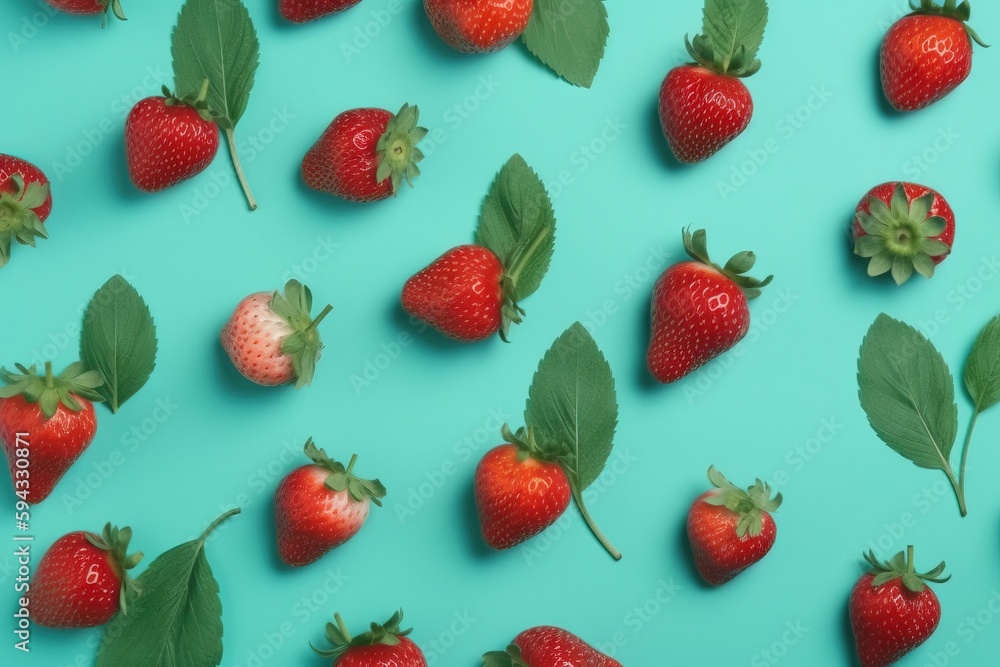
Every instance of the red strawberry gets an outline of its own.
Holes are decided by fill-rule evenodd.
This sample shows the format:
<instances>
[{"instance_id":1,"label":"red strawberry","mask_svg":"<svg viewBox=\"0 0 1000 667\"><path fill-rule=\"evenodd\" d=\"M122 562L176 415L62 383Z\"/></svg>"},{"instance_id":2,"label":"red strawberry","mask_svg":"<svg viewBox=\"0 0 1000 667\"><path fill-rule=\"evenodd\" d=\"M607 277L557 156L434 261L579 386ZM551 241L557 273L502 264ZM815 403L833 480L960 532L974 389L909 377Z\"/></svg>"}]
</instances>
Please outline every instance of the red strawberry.
<instances>
[{"instance_id":1,"label":"red strawberry","mask_svg":"<svg viewBox=\"0 0 1000 667\"><path fill-rule=\"evenodd\" d=\"M417 125L419 113L417 107L404 104L396 116L381 108L361 108L345 111L336 117L306 155L302 163L302 177L309 187L354 202L371 202L387 198L397 193L404 178L412 188L413 180L421 173L417 165L424 157L417 145L428 131Z\"/></svg>"},{"instance_id":2,"label":"red strawberry","mask_svg":"<svg viewBox=\"0 0 1000 667\"><path fill-rule=\"evenodd\" d=\"M890 104L898 111L913 111L924 108L946 96L965 80L971 72L973 50L972 39L982 46L987 46L967 23L972 10L967 0L956 6L956 0L947 0L942 7L933 0L910 1L914 12L896 22L887 32L881 45L880 66L883 91Z\"/></svg>"},{"instance_id":3,"label":"red strawberry","mask_svg":"<svg viewBox=\"0 0 1000 667\"><path fill-rule=\"evenodd\" d=\"M487 453L478 464L475 474L474 491L483 536L489 547L499 550L511 548L542 532L556 521L568 507L572 493L570 483L560 463L537 446L532 429L520 429L515 436L505 424L502 433L509 444L498 446Z\"/></svg>"},{"instance_id":4,"label":"red strawberry","mask_svg":"<svg viewBox=\"0 0 1000 667\"><path fill-rule=\"evenodd\" d=\"M334 548L346 542L358 532L368 518L371 502L381 507L381 500L386 494L385 487L377 480L360 479L352 473L358 455L352 457L346 469L342 464L331 459L310 438L305 444L305 454L316 463L297 468L284 478L276 491L274 506L279 555L284 562L291 566L302 566L314 562Z\"/></svg>"},{"instance_id":5,"label":"red strawberry","mask_svg":"<svg viewBox=\"0 0 1000 667\"><path fill-rule=\"evenodd\" d=\"M878 276L890 271L898 286L909 280L915 270L927 278L933 277L936 265L943 261L951 251L955 235L955 216L947 201L936 191L928 187L911 183L889 182L878 186L869 191L858 205L852 227L855 244L854 254L870 259L868 270L869 276Z\"/></svg>"},{"instance_id":6,"label":"red strawberry","mask_svg":"<svg viewBox=\"0 0 1000 667\"><path fill-rule=\"evenodd\" d=\"M85 372L82 362L71 363L57 378L53 376L51 362L46 362L45 376L37 376L35 367L28 368L18 365L19 374L0 369L0 377L8 386L0 387L0 442L8 461L15 493L24 500L36 505L48 497L59 480L92 442L97 428L96 415L91 401L104 400L94 389L104 382L94 370ZM16 464L26 458L29 466L25 470Z\"/></svg>"},{"instance_id":7,"label":"red strawberry","mask_svg":"<svg viewBox=\"0 0 1000 667\"><path fill-rule=\"evenodd\" d=\"M220 143L217 125L200 106L207 89L207 81L198 100L191 102L178 100L164 88L164 97L149 97L138 102L129 113L125 128L125 144L129 174L136 187L145 192L156 192L172 186L203 171L214 159Z\"/></svg>"},{"instance_id":8,"label":"red strawberry","mask_svg":"<svg viewBox=\"0 0 1000 667\"><path fill-rule=\"evenodd\" d=\"M279 0L279 11L286 20L296 23L302 23L309 22L324 16L345 10L358 4L361 0Z\"/></svg>"},{"instance_id":9,"label":"red strawberry","mask_svg":"<svg viewBox=\"0 0 1000 667\"><path fill-rule=\"evenodd\" d=\"M861 667L886 667L894 663L926 641L934 632L941 618L941 608L937 596L924 582L945 583L950 577L941 578L946 564L942 562L931 572L923 574L916 573L913 558L913 546L909 546L906 554L900 552L890 561L881 564L871 551L863 556L873 570L862 576L852 590L849 606L850 619L857 645L857 653Z\"/></svg>"},{"instance_id":10,"label":"red strawberry","mask_svg":"<svg viewBox=\"0 0 1000 667\"><path fill-rule=\"evenodd\" d=\"M508 46L522 34L529 22L534 6L533 0L507 0L501 3L494 0L424 0L424 7L429 20L434 29L443 40L457 50L468 53L482 53L496 51Z\"/></svg>"},{"instance_id":11,"label":"red strawberry","mask_svg":"<svg viewBox=\"0 0 1000 667\"><path fill-rule=\"evenodd\" d=\"M776 511L783 500L779 492L772 500L770 486L759 479L746 492L736 487L712 466L707 475L715 488L699 496L690 508L687 520L687 529L696 568L707 583L717 586L727 582L764 557L773 546L776 536L776 526L770 512Z\"/></svg>"},{"instance_id":12,"label":"red strawberry","mask_svg":"<svg viewBox=\"0 0 1000 667\"><path fill-rule=\"evenodd\" d=\"M659 114L663 132L675 157L682 163L693 163L705 160L741 134L749 124L754 110L751 94L740 78L752 76L762 66L755 56L762 40L768 12L765 0L747 0L738 8L719 9L719 3L705 2L705 34L697 35L693 41L685 40L687 49L695 63L674 68L665 77L659 92ZM714 40L720 40L720 27L727 41L717 44Z\"/></svg>"},{"instance_id":13,"label":"red strawberry","mask_svg":"<svg viewBox=\"0 0 1000 667\"><path fill-rule=\"evenodd\" d=\"M122 7L120 0L46 0L52 7L71 14L87 15L102 14L102 26L109 10L113 13L116 18L123 21L127 20Z\"/></svg>"},{"instance_id":14,"label":"red strawberry","mask_svg":"<svg viewBox=\"0 0 1000 667\"><path fill-rule=\"evenodd\" d=\"M51 212L52 204L49 181L40 169L26 161L10 155L0 154L0 269L9 261L11 245L13 241L35 247L35 237L47 238L47 232L43 223Z\"/></svg>"},{"instance_id":15,"label":"red strawberry","mask_svg":"<svg viewBox=\"0 0 1000 667\"><path fill-rule=\"evenodd\" d=\"M311 319L312 292L296 280L288 280L283 291L253 293L240 302L221 332L221 344L238 371L251 381L264 386L282 385L294 381L296 389L311 384L317 362L320 357L323 345L317 330L318 325L332 309L331 305L326 306L315 319Z\"/></svg>"},{"instance_id":16,"label":"red strawberry","mask_svg":"<svg viewBox=\"0 0 1000 667\"><path fill-rule=\"evenodd\" d=\"M744 274L754 266L756 258L753 252L741 252L730 259L724 267L711 263L707 251L705 230L697 230L693 235L686 228L683 233L684 248L693 260L677 264L667 269L658 280L654 288L651 309L651 338L647 356L647 366L654 378L662 383L674 382L731 348L746 335L750 324L748 300L759 296L761 288L770 283L772 275L760 282Z\"/></svg>"},{"instance_id":17,"label":"red strawberry","mask_svg":"<svg viewBox=\"0 0 1000 667\"><path fill-rule=\"evenodd\" d=\"M486 653L483 657L483 667L622 667L618 661L596 650L574 634L562 629L550 626L537 626L524 631L517 636L504 652L498 651Z\"/></svg>"},{"instance_id":18,"label":"red strawberry","mask_svg":"<svg viewBox=\"0 0 1000 667\"><path fill-rule=\"evenodd\" d=\"M340 614L335 614L336 624L327 622L326 637L333 647L323 650L313 648L319 655L334 659L333 667L427 667L427 662L420 648L407 636L412 630L401 630L402 611L398 611L384 624L371 623L370 630L354 637L349 632Z\"/></svg>"},{"instance_id":19,"label":"red strawberry","mask_svg":"<svg viewBox=\"0 0 1000 667\"><path fill-rule=\"evenodd\" d=\"M39 563L29 589L30 616L39 625L56 628L76 628L97 626L109 622L119 609L127 615L126 597L128 590L134 585L128 571L136 566L144 556L140 551L129 555L127 549L133 533L129 527L120 530L108 523L100 536L89 532L72 532L58 539L49 549Z\"/></svg>"}]
</instances>

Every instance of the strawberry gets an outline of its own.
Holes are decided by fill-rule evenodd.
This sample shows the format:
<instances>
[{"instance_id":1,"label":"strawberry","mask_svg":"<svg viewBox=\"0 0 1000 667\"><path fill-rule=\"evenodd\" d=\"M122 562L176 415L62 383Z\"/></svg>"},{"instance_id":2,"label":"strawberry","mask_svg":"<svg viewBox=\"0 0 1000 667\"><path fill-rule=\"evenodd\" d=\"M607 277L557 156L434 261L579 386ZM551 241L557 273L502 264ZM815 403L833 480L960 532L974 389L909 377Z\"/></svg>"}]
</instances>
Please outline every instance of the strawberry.
<instances>
[{"instance_id":1,"label":"strawberry","mask_svg":"<svg viewBox=\"0 0 1000 667\"><path fill-rule=\"evenodd\" d=\"M903 285L915 271L928 278L933 276L936 265L942 262L951 251L955 235L955 216L947 201L936 191L928 187L911 183L891 182L877 186L868 192L858 205L852 227L855 254L870 259L868 270L870 277L890 272L897 285Z\"/></svg>"},{"instance_id":2,"label":"strawberry","mask_svg":"<svg viewBox=\"0 0 1000 667\"><path fill-rule=\"evenodd\" d=\"M773 546L776 536L776 525L770 513L777 510L783 500L780 492L772 499L770 486L759 479L746 492L734 486L712 466L707 474L714 487L697 498L690 508L687 520L687 531L696 568L705 581L714 586L724 584L764 557Z\"/></svg>"},{"instance_id":3,"label":"strawberry","mask_svg":"<svg viewBox=\"0 0 1000 667\"><path fill-rule=\"evenodd\" d=\"M888 667L925 642L937 628L941 617L941 606L935 594L924 582L943 583L949 580L950 576L942 578L946 563L941 563L929 573L916 573L913 557L913 546L908 546L906 553L900 552L888 562L879 562L871 551L863 556L872 569L861 577L852 590L849 605L849 615L857 646L857 653L861 667Z\"/></svg>"},{"instance_id":4,"label":"strawberry","mask_svg":"<svg viewBox=\"0 0 1000 667\"><path fill-rule=\"evenodd\" d=\"M15 493L22 499L36 504L48 497L57 483L90 444L96 435L97 421L92 401L104 400L94 389L104 383L97 371L85 371L82 362L71 363L58 377L53 377L51 362L46 362L44 376L37 375L35 367L27 368L17 364L20 375L0 368L0 377L8 386L0 387L0 441L7 458ZM28 467L23 469L17 462L27 459Z\"/></svg>"},{"instance_id":5,"label":"strawberry","mask_svg":"<svg viewBox=\"0 0 1000 667\"><path fill-rule=\"evenodd\" d=\"M647 357L647 366L654 378L662 383L674 382L731 348L747 334L750 322L748 300L758 297L762 288L771 282L772 275L760 281L745 275L754 265L756 258L753 252L741 252L731 258L723 268L710 262L707 251L705 230L698 230L692 235L687 228L682 234L686 251L693 260L671 266L660 277L654 287L651 309L651 334Z\"/></svg>"},{"instance_id":6,"label":"strawberry","mask_svg":"<svg viewBox=\"0 0 1000 667\"><path fill-rule=\"evenodd\" d=\"M272 386L295 382L296 389L311 384L317 362L320 357L323 345L317 330L318 325L333 308L328 304L315 319L311 319L312 292L296 280L288 280L283 291L253 293L241 301L222 330L220 336L221 344L238 371L251 381L264 386Z\"/></svg>"},{"instance_id":7,"label":"strawberry","mask_svg":"<svg viewBox=\"0 0 1000 667\"><path fill-rule=\"evenodd\" d=\"M203 171L214 159L220 144L218 128L203 106L208 84L207 79L198 99L191 101L177 99L164 87L164 97L149 97L138 102L129 113L125 128L125 144L129 175L136 187L145 192L156 192L170 187Z\"/></svg>"},{"instance_id":8,"label":"strawberry","mask_svg":"<svg viewBox=\"0 0 1000 667\"><path fill-rule=\"evenodd\" d=\"M418 107L405 104L394 117L388 110L376 108L359 108L346 111L338 115L304 157L301 168L304 181L311 188L354 202L370 202L385 199L397 193L403 179L412 187L413 181L420 173L418 164L424 157L417 145L427 133L427 129L417 125L419 114Z\"/></svg>"},{"instance_id":9,"label":"strawberry","mask_svg":"<svg viewBox=\"0 0 1000 667\"><path fill-rule=\"evenodd\" d=\"M13 156L0 154L0 269L9 261L12 240L25 245L35 246L35 237L47 238L47 232L43 224L51 212L52 204L49 181L42 171L29 162Z\"/></svg>"},{"instance_id":10,"label":"strawberry","mask_svg":"<svg viewBox=\"0 0 1000 667\"><path fill-rule=\"evenodd\" d=\"M361 0L279 0L279 11L286 20L296 23L303 23L315 20L324 16L345 10L358 4Z\"/></svg>"},{"instance_id":11,"label":"strawberry","mask_svg":"<svg viewBox=\"0 0 1000 667\"><path fill-rule=\"evenodd\" d=\"M762 40L767 17L767 6L764 0L724 0L706 3L703 34L696 36L693 41L685 40L688 52L695 62L672 69L663 80L659 94L659 115L663 132L674 155L681 163L693 163L705 160L741 134L749 124L754 110L751 94L741 79L755 74L761 66L756 54Z\"/></svg>"},{"instance_id":12,"label":"strawberry","mask_svg":"<svg viewBox=\"0 0 1000 667\"><path fill-rule=\"evenodd\" d=\"M475 472L474 493L484 540L491 548L499 550L511 548L542 532L556 521L568 507L573 492L566 474L555 455L541 449L535 439L533 429L520 429L515 436L505 424L502 433L508 443L490 450L480 461Z\"/></svg>"},{"instance_id":13,"label":"strawberry","mask_svg":"<svg viewBox=\"0 0 1000 667\"><path fill-rule=\"evenodd\" d=\"M549 626L537 626L524 631L517 636L505 651L487 652L483 657L483 667L622 667L618 661L596 650L574 634L560 628Z\"/></svg>"},{"instance_id":14,"label":"strawberry","mask_svg":"<svg viewBox=\"0 0 1000 667\"><path fill-rule=\"evenodd\" d=\"M122 7L120 0L46 0L51 6L64 12L72 14L87 15L102 14L102 27L110 10L118 20L127 20Z\"/></svg>"},{"instance_id":15,"label":"strawberry","mask_svg":"<svg viewBox=\"0 0 1000 667\"><path fill-rule=\"evenodd\" d=\"M352 474L358 455L353 455L347 467L329 458L310 438L305 445L305 453L315 463L297 468L284 478L276 491L274 505L279 555L284 562L291 566L302 566L314 562L334 548L346 542L359 531L369 516L371 502L381 507L381 500L386 494L386 488L377 480L362 479Z\"/></svg>"},{"instance_id":16,"label":"strawberry","mask_svg":"<svg viewBox=\"0 0 1000 667\"><path fill-rule=\"evenodd\" d=\"M333 667L427 667L427 662L420 648L407 636L412 630L400 630L403 612L398 610L385 624L371 623L369 630L359 635L352 637L339 613L335 614L335 623L327 623L326 636L332 647L328 649L312 649L320 655L334 659Z\"/></svg>"},{"instance_id":17,"label":"strawberry","mask_svg":"<svg viewBox=\"0 0 1000 667\"><path fill-rule=\"evenodd\" d=\"M109 622L119 609L127 615L126 598L128 590L135 586L127 571L136 566L144 556L140 551L129 555L127 551L132 535L131 527L120 528L107 523L101 535L83 531L70 533L56 540L39 562L28 592L31 616L38 625L55 628L77 628L97 626Z\"/></svg>"},{"instance_id":18,"label":"strawberry","mask_svg":"<svg viewBox=\"0 0 1000 667\"><path fill-rule=\"evenodd\" d=\"M534 6L533 0L507 0L503 3L492 0L424 0L424 9L433 28L446 43L459 51L469 53L483 53L497 51L509 45L523 33L529 22Z\"/></svg>"},{"instance_id":19,"label":"strawberry","mask_svg":"<svg viewBox=\"0 0 1000 667\"><path fill-rule=\"evenodd\" d=\"M987 46L967 23L971 14L970 2L964 1L958 6L956 0L946 0L942 7L933 0L910 0L914 11L891 26L883 40L880 52L880 66L882 86L886 98L897 111L914 111L924 108L948 95L970 75L972 66L973 40L982 46Z\"/></svg>"}]
</instances>

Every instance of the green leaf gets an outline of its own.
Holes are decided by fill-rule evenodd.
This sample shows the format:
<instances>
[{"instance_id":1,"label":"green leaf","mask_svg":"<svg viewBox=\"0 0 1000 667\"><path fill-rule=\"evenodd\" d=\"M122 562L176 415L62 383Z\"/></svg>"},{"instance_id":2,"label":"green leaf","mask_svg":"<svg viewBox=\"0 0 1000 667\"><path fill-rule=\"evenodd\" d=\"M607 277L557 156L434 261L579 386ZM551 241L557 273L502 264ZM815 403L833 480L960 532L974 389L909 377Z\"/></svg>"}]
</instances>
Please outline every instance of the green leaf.
<instances>
[{"instance_id":1,"label":"green leaf","mask_svg":"<svg viewBox=\"0 0 1000 667\"><path fill-rule=\"evenodd\" d=\"M957 409L952 376L941 355L921 333L908 325L881 314L870 328L861 346L858 364L859 398L873 429L888 446L920 467L943 470L952 476L949 459L957 432Z\"/></svg>"},{"instance_id":2,"label":"green leaf","mask_svg":"<svg viewBox=\"0 0 1000 667\"><path fill-rule=\"evenodd\" d=\"M205 79L211 82L206 104L220 126L226 130L235 127L246 109L259 59L259 42L247 9L239 0L187 0L182 8L173 34L172 53L177 97L196 99Z\"/></svg>"},{"instance_id":3,"label":"green leaf","mask_svg":"<svg viewBox=\"0 0 1000 667\"><path fill-rule=\"evenodd\" d=\"M975 405L975 412L980 413L1000 402L1000 315L992 319L978 335L966 364L964 372L965 385Z\"/></svg>"},{"instance_id":4,"label":"green leaf","mask_svg":"<svg viewBox=\"0 0 1000 667\"><path fill-rule=\"evenodd\" d=\"M115 275L95 293L85 311L81 335L81 359L89 369L97 371L105 383L97 389L114 413L145 384L154 368L157 349L157 341L154 323L147 306L136 290L121 275Z\"/></svg>"},{"instance_id":5,"label":"green leaf","mask_svg":"<svg viewBox=\"0 0 1000 667\"><path fill-rule=\"evenodd\" d=\"M555 218L551 201L542 181L520 155L514 154L496 176L484 201L475 235L475 242L490 249L501 261L514 287L513 301L520 301L536 291L549 267L554 249L554 236Z\"/></svg>"},{"instance_id":6,"label":"green leaf","mask_svg":"<svg viewBox=\"0 0 1000 667\"><path fill-rule=\"evenodd\" d=\"M130 596L128 616L119 613L107 627L95 667L215 667L221 663L223 652L222 605L219 596L219 589L204 551L205 540L218 524L240 510L236 509L227 513L214 522L198 539L174 547L157 558L137 579L134 588L141 591Z\"/></svg>"},{"instance_id":7,"label":"green leaf","mask_svg":"<svg viewBox=\"0 0 1000 667\"><path fill-rule=\"evenodd\" d=\"M543 439L553 439L569 449L566 464L571 482L579 492L595 481L602 471L612 449L618 414L615 385L610 366L587 330L579 323L575 323L555 341L541 361L530 388L525 414L526 424L536 430Z\"/></svg>"},{"instance_id":8,"label":"green leaf","mask_svg":"<svg viewBox=\"0 0 1000 667\"><path fill-rule=\"evenodd\" d=\"M590 88L604 54L609 28L606 8L602 0L535 0L531 18L523 34L523 40L529 51L547 66L572 84Z\"/></svg>"},{"instance_id":9,"label":"green leaf","mask_svg":"<svg viewBox=\"0 0 1000 667\"><path fill-rule=\"evenodd\" d=\"M703 34L709 38L713 47L716 61L721 64L723 72L735 70L757 71L755 65L757 53L762 43L768 16L768 8L765 0L706 0L704 11ZM738 57L739 62L734 62Z\"/></svg>"}]
</instances>

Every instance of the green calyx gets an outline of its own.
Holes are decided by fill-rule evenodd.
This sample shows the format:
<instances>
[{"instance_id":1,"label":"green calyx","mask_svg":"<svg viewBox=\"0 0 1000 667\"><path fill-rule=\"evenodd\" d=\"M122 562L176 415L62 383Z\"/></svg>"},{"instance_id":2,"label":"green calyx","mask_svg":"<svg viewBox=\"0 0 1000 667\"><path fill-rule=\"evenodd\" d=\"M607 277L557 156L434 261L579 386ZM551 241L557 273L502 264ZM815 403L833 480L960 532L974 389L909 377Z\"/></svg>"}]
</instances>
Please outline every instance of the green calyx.
<instances>
[{"instance_id":1,"label":"green calyx","mask_svg":"<svg viewBox=\"0 0 1000 667\"><path fill-rule=\"evenodd\" d=\"M502 299L500 337L505 342L509 342L508 336L511 325L522 323L525 312L518 304L518 281L524 270L536 255L553 228L545 226L541 228L534 238L527 239L514 251L501 279L501 287Z\"/></svg>"},{"instance_id":2,"label":"green calyx","mask_svg":"<svg viewBox=\"0 0 1000 667\"><path fill-rule=\"evenodd\" d=\"M103 29L106 25L106 18L109 11L119 20L126 21L127 19L121 4L121 0L99 0L103 8L101 25Z\"/></svg>"},{"instance_id":3,"label":"green calyx","mask_svg":"<svg viewBox=\"0 0 1000 667\"><path fill-rule=\"evenodd\" d=\"M862 555L871 568L871 573L875 575L872 583L872 587L879 587L893 580L900 579L907 590L916 593L922 592L926 586L925 582L938 583L946 583L952 576L941 577L946 566L944 561L928 573L919 573L915 572L914 555L914 549L913 545L908 545L906 552L899 552L891 560L883 562L876 559L873 550Z\"/></svg>"},{"instance_id":4,"label":"green calyx","mask_svg":"<svg viewBox=\"0 0 1000 667\"><path fill-rule=\"evenodd\" d=\"M270 307L275 314L285 319L294 331L282 339L281 346L282 353L291 356L296 380L295 385L297 389L311 384L314 375L316 363L320 356L323 345L317 329L318 324L332 311L332 305L327 305L315 319L311 319L312 295L308 287L293 279L287 282L283 292L277 290L272 297Z\"/></svg>"},{"instance_id":5,"label":"green calyx","mask_svg":"<svg viewBox=\"0 0 1000 667\"><path fill-rule=\"evenodd\" d=\"M759 71L761 63L756 56L762 42L768 15L768 8L765 0L706 0L704 10L703 31L692 39L685 37L686 50L696 63L719 74L740 77L748 77Z\"/></svg>"},{"instance_id":6,"label":"green calyx","mask_svg":"<svg viewBox=\"0 0 1000 667\"><path fill-rule=\"evenodd\" d=\"M933 276L935 268L932 258L947 255L951 249L948 244L935 238L944 232L947 224L943 217L929 215L935 195L932 191L909 202L902 183L896 183L890 205L875 196L869 198L870 213L859 212L855 218L865 234L856 240L854 251L856 255L870 259L867 275L874 277L890 272L897 285L902 285L916 272L928 278Z\"/></svg>"},{"instance_id":7,"label":"green calyx","mask_svg":"<svg viewBox=\"0 0 1000 667\"><path fill-rule=\"evenodd\" d=\"M398 113L389 121L386 131L379 139L376 146L377 163L376 182L381 183L387 179L391 179L392 191L395 196L404 178L411 188L414 179L421 174L418 165L424 156L417 145L427 134L428 130L417 125L419 114L418 107L404 104Z\"/></svg>"},{"instance_id":8,"label":"green calyx","mask_svg":"<svg viewBox=\"0 0 1000 667\"><path fill-rule=\"evenodd\" d=\"M912 15L934 15L954 19L962 22L969 37L981 46L986 48L990 47L978 35L972 27L968 25L971 15L971 6L968 0L963 0L960 4L955 0L945 0L944 4L940 5L934 0L910 0L910 5L913 10Z\"/></svg>"},{"instance_id":9,"label":"green calyx","mask_svg":"<svg viewBox=\"0 0 1000 667\"><path fill-rule=\"evenodd\" d=\"M47 231L34 209L43 205L48 198L50 188L48 184L26 183L20 174L13 174L10 178L14 192L0 192L0 269L9 261L11 245L13 241L32 247L36 246L35 237L48 238Z\"/></svg>"},{"instance_id":10,"label":"green calyx","mask_svg":"<svg viewBox=\"0 0 1000 667\"><path fill-rule=\"evenodd\" d=\"M140 592L128 571L132 569L141 561L144 556L143 552L128 553L128 547L132 537L132 531L130 527L120 528L107 522L100 536L92 533L85 533L86 540L95 547L108 552L111 561L121 578L122 582L119 600L120 608L123 614L127 615L127 594L131 591Z\"/></svg>"},{"instance_id":11,"label":"green calyx","mask_svg":"<svg viewBox=\"0 0 1000 667\"><path fill-rule=\"evenodd\" d=\"M325 481L326 487L336 492L347 491L355 502L361 502L369 498L377 507L382 505L381 499L385 497L387 492L383 484L377 479L371 480L359 478L353 474L353 469L358 457L355 453L346 468L343 464L332 459L321 449L316 446L312 438L308 438L304 448L305 454L315 463L328 470L330 474Z\"/></svg>"},{"instance_id":12,"label":"green calyx","mask_svg":"<svg viewBox=\"0 0 1000 667\"><path fill-rule=\"evenodd\" d=\"M761 281L745 274L752 269L756 261L756 254L750 251L744 251L736 254L723 266L719 266L710 260L707 248L707 235L704 229L691 233L690 228L685 228L683 232L683 242L686 252L692 259L715 268L740 287L748 299L754 299L760 296L762 288L769 284L773 278L771 274Z\"/></svg>"},{"instance_id":13,"label":"green calyx","mask_svg":"<svg viewBox=\"0 0 1000 667\"><path fill-rule=\"evenodd\" d=\"M483 667L530 667L523 659L520 647L512 643L507 647L506 651L495 651L489 652L483 655L482 663Z\"/></svg>"},{"instance_id":14,"label":"green calyx","mask_svg":"<svg viewBox=\"0 0 1000 667\"><path fill-rule=\"evenodd\" d=\"M167 106L188 106L196 110L201 118L207 121L215 122L215 118L208 107L207 100L210 83L209 79L205 79L197 95L194 96L190 95L179 97L166 86L162 86L162 92Z\"/></svg>"},{"instance_id":15,"label":"green calyx","mask_svg":"<svg viewBox=\"0 0 1000 667\"><path fill-rule=\"evenodd\" d=\"M44 375L38 375L34 364L29 368L16 364L19 373L14 373L0 367L0 379L7 385L0 388L0 398L11 398L21 394L28 403L38 403L46 419L54 416L60 404L72 411L79 412L84 408L77 399L81 398L93 401L104 401L103 397L95 389L103 384L103 378L95 371L87 371L82 361L71 364L58 376L53 375L51 362L46 361Z\"/></svg>"},{"instance_id":16,"label":"green calyx","mask_svg":"<svg viewBox=\"0 0 1000 667\"><path fill-rule=\"evenodd\" d=\"M539 442L536 437L536 430L532 427L521 427L516 432L512 432L508 424L502 424L501 435L505 441L516 446L518 450L518 459L522 462L530 458L542 461L562 463L569 453L568 447L564 444L553 441L547 441Z\"/></svg>"},{"instance_id":17,"label":"green calyx","mask_svg":"<svg viewBox=\"0 0 1000 667\"><path fill-rule=\"evenodd\" d=\"M400 630L400 626L402 621L403 613L400 609L384 624L371 623L370 630L352 637L339 613L335 613L335 623L326 623L326 637L332 646L328 649L319 649L312 645L313 650L320 655L329 658L338 658L350 649L356 647L380 645L393 646L400 644L400 638L407 636L413 629Z\"/></svg>"},{"instance_id":18,"label":"green calyx","mask_svg":"<svg viewBox=\"0 0 1000 667\"><path fill-rule=\"evenodd\" d=\"M720 492L705 499L708 504L716 506L723 506L738 516L737 535L741 538L747 535L755 537L762 533L762 516L764 512L775 512L782 504L782 495L779 493L772 498L770 485L759 479L755 479L755 484L745 491L732 484L712 465L707 472L709 480Z\"/></svg>"}]
</instances>

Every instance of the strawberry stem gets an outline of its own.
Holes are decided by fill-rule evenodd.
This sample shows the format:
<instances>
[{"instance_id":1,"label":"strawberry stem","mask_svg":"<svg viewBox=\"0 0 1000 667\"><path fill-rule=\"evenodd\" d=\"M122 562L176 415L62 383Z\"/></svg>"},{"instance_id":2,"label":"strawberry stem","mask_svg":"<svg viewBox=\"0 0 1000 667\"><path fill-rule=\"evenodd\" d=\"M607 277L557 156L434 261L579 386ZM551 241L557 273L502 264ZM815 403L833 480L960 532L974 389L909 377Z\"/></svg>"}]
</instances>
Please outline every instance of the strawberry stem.
<instances>
[{"instance_id":1,"label":"strawberry stem","mask_svg":"<svg viewBox=\"0 0 1000 667\"><path fill-rule=\"evenodd\" d=\"M973 413L964 443L961 458L959 477L960 499L960 508L963 517L966 515L964 504L965 479L967 464L967 459L971 440L980 412L979 405Z\"/></svg>"},{"instance_id":2,"label":"strawberry stem","mask_svg":"<svg viewBox=\"0 0 1000 667\"><path fill-rule=\"evenodd\" d=\"M237 507L228 511L212 522L199 538L199 542L204 542L213 531L223 522L230 517L241 513L241 508Z\"/></svg>"},{"instance_id":3,"label":"strawberry stem","mask_svg":"<svg viewBox=\"0 0 1000 667\"><path fill-rule=\"evenodd\" d=\"M508 275L512 285L516 287L517 282L522 272L542 243L551 231L551 227L543 227L523 253L516 257L514 266Z\"/></svg>"},{"instance_id":4,"label":"strawberry stem","mask_svg":"<svg viewBox=\"0 0 1000 667\"><path fill-rule=\"evenodd\" d=\"M244 174L242 166L239 159L233 128L228 128L224 130L233 163L237 176L247 200L250 210L255 212L257 205Z\"/></svg>"},{"instance_id":5,"label":"strawberry stem","mask_svg":"<svg viewBox=\"0 0 1000 667\"><path fill-rule=\"evenodd\" d=\"M355 452L352 456L346 469L345 474L350 475L357 460L358 456Z\"/></svg>"},{"instance_id":6,"label":"strawberry stem","mask_svg":"<svg viewBox=\"0 0 1000 667\"><path fill-rule=\"evenodd\" d=\"M340 612L335 612L335 620L344 638L349 645L353 638L341 616Z\"/></svg>"},{"instance_id":7,"label":"strawberry stem","mask_svg":"<svg viewBox=\"0 0 1000 667\"><path fill-rule=\"evenodd\" d=\"M52 367L52 363L49 359L45 363L45 386L48 388L52 388L54 385L54 379Z\"/></svg>"},{"instance_id":8,"label":"strawberry stem","mask_svg":"<svg viewBox=\"0 0 1000 667\"><path fill-rule=\"evenodd\" d=\"M328 304L320 313L310 324L304 331L310 331L316 328L319 323L333 310L332 305Z\"/></svg>"},{"instance_id":9,"label":"strawberry stem","mask_svg":"<svg viewBox=\"0 0 1000 667\"><path fill-rule=\"evenodd\" d=\"M614 547L592 519L583 500L582 495L575 482L571 484L573 497L588 527L616 562L622 559L622 554Z\"/></svg>"},{"instance_id":10,"label":"strawberry stem","mask_svg":"<svg viewBox=\"0 0 1000 667\"><path fill-rule=\"evenodd\" d=\"M954 489L959 506L960 513L962 517L967 516L967 510L965 497L963 487L955 476L953 471L950 465L948 465L945 470L950 482Z\"/></svg>"}]
</instances>

